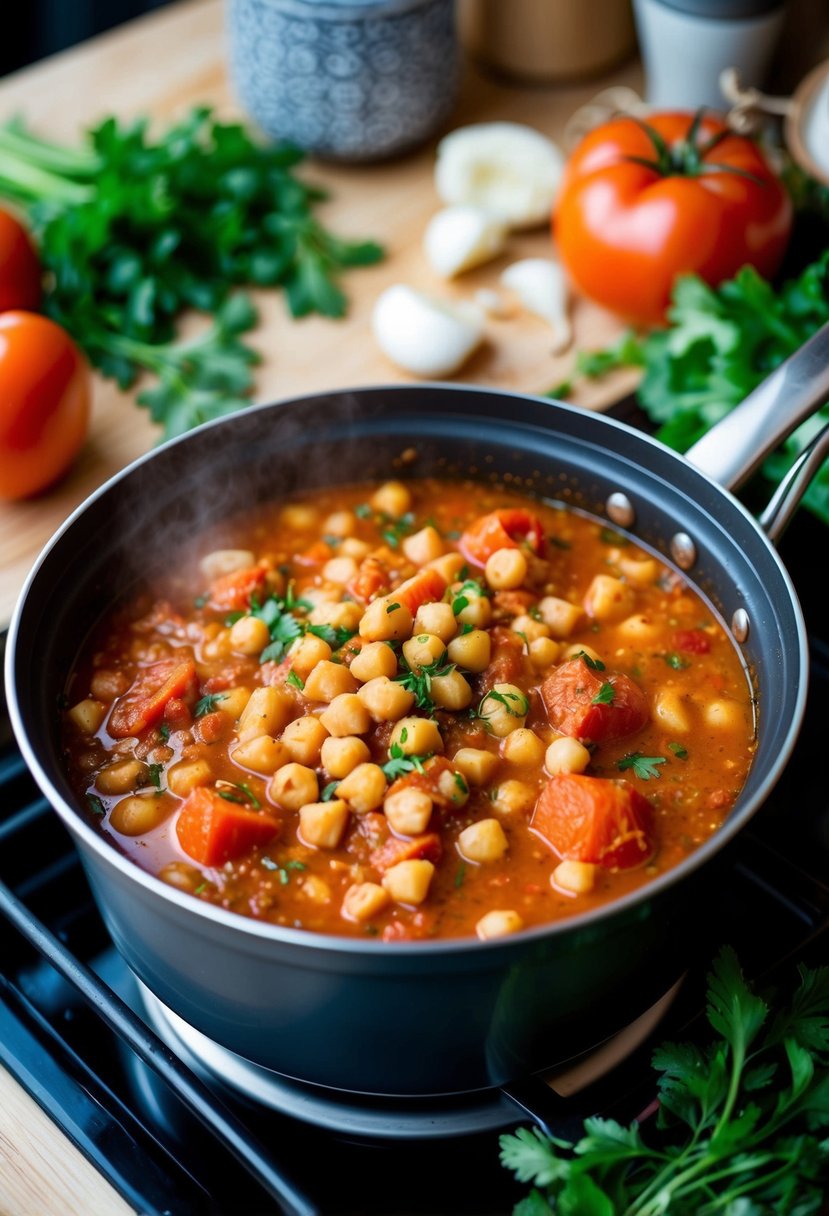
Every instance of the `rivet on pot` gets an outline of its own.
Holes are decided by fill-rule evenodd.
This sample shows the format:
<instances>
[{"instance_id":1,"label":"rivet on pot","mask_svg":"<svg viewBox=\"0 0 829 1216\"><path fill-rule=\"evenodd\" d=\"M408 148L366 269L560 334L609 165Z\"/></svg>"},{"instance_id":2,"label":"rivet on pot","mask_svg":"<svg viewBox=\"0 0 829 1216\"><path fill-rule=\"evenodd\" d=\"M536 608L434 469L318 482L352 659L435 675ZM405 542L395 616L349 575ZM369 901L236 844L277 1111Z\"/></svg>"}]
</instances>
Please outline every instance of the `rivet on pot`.
<instances>
[{"instance_id":1,"label":"rivet on pot","mask_svg":"<svg viewBox=\"0 0 829 1216\"><path fill-rule=\"evenodd\" d=\"M632 504L626 495L620 492L614 492L608 498L606 504L607 514L611 521L621 527L631 527L635 520L635 512Z\"/></svg>"},{"instance_id":2,"label":"rivet on pot","mask_svg":"<svg viewBox=\"0 0 829 1216\"><path fill-rule=\"evenodd\" d=\"M685 571L691 569L697 560L697 552L694 542L687 533L681 532L674 535L670 543L671 554L679 567Z\"/></svg>"},{"instance_id":3,"label":"rivet on pot","mask_svg":"<svg viewBox=\"0 0 829 1216\"><path fill-rule=\"evenodd\" d=\"M731 625L731 630L736 641L743 644L748 638L750 630L750 621L747 612L742 608L738 608L733 615Z\"/></svg>"}]
</instances>

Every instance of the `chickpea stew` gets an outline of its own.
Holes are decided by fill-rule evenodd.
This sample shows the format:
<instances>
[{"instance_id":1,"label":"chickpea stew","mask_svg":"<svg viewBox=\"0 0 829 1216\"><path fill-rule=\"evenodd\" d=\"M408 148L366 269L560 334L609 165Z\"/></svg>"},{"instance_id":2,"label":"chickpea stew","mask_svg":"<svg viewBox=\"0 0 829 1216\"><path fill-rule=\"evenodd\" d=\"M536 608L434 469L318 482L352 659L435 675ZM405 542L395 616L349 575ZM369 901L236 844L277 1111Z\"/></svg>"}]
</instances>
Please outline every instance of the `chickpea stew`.
<instances>
[{"instance_id":1,"label":"chickpea stew","mask_svg":"<svg viewBox=\"0 0 829 1216\"><path fill-rule=\"evenodd\" d=\"M198 899L262 921L319 932L391 940L501 936L603 906L677 865L721 827L745 782L757 744L750 677L715 611L681 575L644 547L588 515L511 490L469 482L419 479L340 487L257 508L181 554L168 573L111 612L86 644L67 685L62 734L66 764L85 814L135 863Z\"/></svg>"}]
</instances>

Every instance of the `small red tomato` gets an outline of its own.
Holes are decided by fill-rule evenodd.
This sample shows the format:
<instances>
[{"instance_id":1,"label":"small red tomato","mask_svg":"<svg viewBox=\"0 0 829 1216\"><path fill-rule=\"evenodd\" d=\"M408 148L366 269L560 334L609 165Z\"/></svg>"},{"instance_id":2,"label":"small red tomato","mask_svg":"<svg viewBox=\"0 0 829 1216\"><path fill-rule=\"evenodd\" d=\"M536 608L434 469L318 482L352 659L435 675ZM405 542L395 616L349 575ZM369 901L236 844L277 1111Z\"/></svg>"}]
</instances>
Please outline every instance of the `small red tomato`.
<instances>
[{"instance_id":1,"label":"small red tomato","mask_svg":"<svg viewBox=\"0 0 829 1216\"><path fill-rule=\"evenodd\" d=\"M0 209L0 313L12 309L37 310L41 302L41 266L32 241L23 225L7 211Z\"/></svg>"},{"instance_id":2,"label":"small red tomato","mask_svg":"<svg viewBox=\"0 0 829 1216\"><path fill-rule=\"evenodd\" d=\"M66 331L49 318L36 313L14 310L0 314L0 500L18 500L32 496L46 489L66 473L83 445L87 434L91 404L91 373L86 359Z\"/></svg>"},{"instance_id":3,"label":"small red tomato","mask_svg":"<svg viewBox=\"0 0 829 1216\"><path fill-rule=\"evenodd\" d=\"M589 132L568 159L552 218L553 234L559 255L573 283L583 295L634 323L662 325L676 277L692 272L714 287L748 264L765 278L771 278L779 267L791 234L793 209L788 192L754 139L733 133L718 118L685 112L650 113L644 121L631 117L612 118Z\"/></svg>"}]
</instances>

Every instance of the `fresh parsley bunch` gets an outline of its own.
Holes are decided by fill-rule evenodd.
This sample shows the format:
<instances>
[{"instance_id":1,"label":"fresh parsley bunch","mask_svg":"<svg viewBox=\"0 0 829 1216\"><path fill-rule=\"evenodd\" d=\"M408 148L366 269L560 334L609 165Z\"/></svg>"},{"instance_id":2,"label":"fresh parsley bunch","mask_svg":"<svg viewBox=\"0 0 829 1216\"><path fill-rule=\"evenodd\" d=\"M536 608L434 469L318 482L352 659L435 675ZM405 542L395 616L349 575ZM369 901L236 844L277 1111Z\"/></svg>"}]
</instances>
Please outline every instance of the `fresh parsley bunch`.
<instances>
[{"instance_id":1,"label":"fresh parsley bunch","mask_svg":"<svg viewBox=\"0 0 829 1216\"><path fill-rule=\"evenodd\" d=\"M251 301L232 292L242 287L283 289L292 317L316 312L334 318L343 316L348 305L338 279L346 269L379 261L384 251L372 241L341 241L320 224L313 211L326 194L294 174L304 154L290 143L259 143L241 124L218 122L209 107L196 107L181 121L154 138L146 118L126 124L111 116L85 132L82 147L63 147L36 137L18 118L0 126L0 194L23 208L37 245L45 277L44 311L68 331L100 370L128 389L143 371L157 376L157 385L138 394L167 437L247 404L257 355L239 339L258 319ZM195 341L175 342L177 321L186 309L208 314L213 324Z\"/></svg>"},{"instance_id":2,"label":"fresh parsley bunch","mask_svg":"<svg viewBox=\"0 0 829 1216\"><path fill-rule=\"evenodd\" d=\"M829 1123L829 967L799 969L799 984L787 1005L779 1005L777 992L759 995L746 983L733 949L724 946L708 975L707 1017L717 1037L708 1045L664 1043L653 1055L660 1105L654 1126L633 1124L628 1127L600 1117L585 1120L583 1137L575 1142L551 1137L538 1129L523 1129L500 1137L501 1163L534 1190L514 1207L513 1216L693 1216L808 1216L821 1210L829 1180L829 1142L824 1131Z\"/></svg>"}]
</instances>

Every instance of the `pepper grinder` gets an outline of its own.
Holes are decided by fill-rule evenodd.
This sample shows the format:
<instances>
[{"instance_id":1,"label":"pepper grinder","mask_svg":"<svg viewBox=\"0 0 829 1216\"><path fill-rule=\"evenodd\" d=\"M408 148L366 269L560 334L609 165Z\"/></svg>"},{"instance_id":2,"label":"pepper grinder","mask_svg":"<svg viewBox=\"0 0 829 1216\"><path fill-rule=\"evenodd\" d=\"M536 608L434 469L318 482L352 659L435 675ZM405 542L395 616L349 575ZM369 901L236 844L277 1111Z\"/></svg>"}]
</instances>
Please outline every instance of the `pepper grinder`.
<instances>
[{"instance_id":1,"label":"pepper grinder","mask_svg":"<svg viewBox=\"0 0 829 1216\"><path fill-rule=\"evenodd\" d=\"M745 85L762 87L785 21L785 3L781 0L634 0L634 16L645 75L645 102L655 108L674 108L694 110L702 106L718 110L727 108L720 86L721 72L734 67Z\"/></svg>"}]
</instances>

